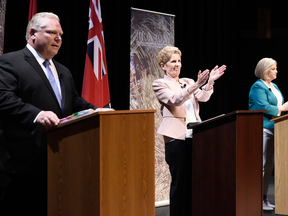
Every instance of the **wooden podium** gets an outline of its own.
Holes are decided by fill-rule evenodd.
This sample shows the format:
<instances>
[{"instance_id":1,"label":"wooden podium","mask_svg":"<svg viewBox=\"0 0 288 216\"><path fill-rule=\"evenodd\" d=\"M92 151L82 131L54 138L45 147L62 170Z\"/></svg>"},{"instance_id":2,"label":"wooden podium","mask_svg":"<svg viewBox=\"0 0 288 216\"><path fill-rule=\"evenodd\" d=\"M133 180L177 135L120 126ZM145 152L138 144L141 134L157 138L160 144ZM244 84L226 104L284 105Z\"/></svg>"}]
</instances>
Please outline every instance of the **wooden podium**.
<instances>
[{"instance_id":1,"label":"wooden podium","mask_svg":"<svg viewBox=\"0 0 288 216\"><path fill-rule=\"evenodd\" d=\"M275 160L275 165L274 169L275 177L275 214L288 215L288 158L287 160L288 152L288 114L272 119L275 123L274 132L274 138Z\"/></svg>"},{"instance_id":2,"label":"wooden podium","mask_svg":"<svg viewBox=\"0 0 288 216\"><path fill-rule=\"evenodd\" d=\"M52 130L48 132L48 216L54 216L58 215L65 216L110 216L114 215L121 216L134 216L136 215L147 216L155 215L155 206L154 141L154 112L157 110L141 110L137 111L114 111L100 112L92 114L61 124Z\"/></svg>"},{"instance_id":3,"label":"wooden podium","mask_svg":"<svg viewBox=\"0 0 288 216\"><path fill-rule=\"evenodd\" d=\"M215 214L234 216L259 216L263 215L262 198L262 173L263 167L262 163L263 159L263 111L236 111L231 113L213 118L196 125L192 126L193 130L192 185L192 215L210 216Z\"/></svg>"}]
</instances>

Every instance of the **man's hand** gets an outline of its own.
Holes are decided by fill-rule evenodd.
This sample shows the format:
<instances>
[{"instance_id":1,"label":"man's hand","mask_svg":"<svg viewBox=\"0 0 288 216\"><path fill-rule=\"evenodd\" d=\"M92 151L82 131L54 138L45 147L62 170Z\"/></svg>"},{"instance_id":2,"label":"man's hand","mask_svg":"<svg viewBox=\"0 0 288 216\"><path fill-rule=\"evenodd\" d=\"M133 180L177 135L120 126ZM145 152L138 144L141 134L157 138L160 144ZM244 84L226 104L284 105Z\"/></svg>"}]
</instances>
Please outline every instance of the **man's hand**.
<instances>
[{"instance_id":1,"label":"man's hand","mask_svg":"<svg viewBox=\"0 0 288 216\"><path fill-rule=\"evenodd\" d=\"M50 111L42 111L39 115L36 121L36 123L43 125L46 129L52 128L53 127L59 124L60 120L54 112Z\"/></svg>"}]
</instances>

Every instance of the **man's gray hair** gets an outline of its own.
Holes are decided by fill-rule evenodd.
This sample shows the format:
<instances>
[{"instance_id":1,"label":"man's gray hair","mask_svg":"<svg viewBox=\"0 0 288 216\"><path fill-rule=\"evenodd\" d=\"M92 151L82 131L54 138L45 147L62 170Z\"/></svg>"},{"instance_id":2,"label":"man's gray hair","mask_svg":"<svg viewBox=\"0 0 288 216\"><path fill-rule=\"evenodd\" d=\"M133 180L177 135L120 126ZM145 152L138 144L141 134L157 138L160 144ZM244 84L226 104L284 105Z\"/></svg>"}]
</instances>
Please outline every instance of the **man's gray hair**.
<instances>
[{"instance_id":1,"label":"man's gray hair","mask_svg":"<svg viewBox=\"0 0 288 216\"><path fill-rule=\"evenodd\" d=\"M27 26L26 33L26 37L25 35L26 41L29 39L30 35L30 29L32 28L36 30L37 31L42 31L40 30L46 26L46 18L55 19L59 21L60 23L60 20L58 16L56 14L48 12L43 12L35 14L29 22Z\"/></svg>"}]
</instances>

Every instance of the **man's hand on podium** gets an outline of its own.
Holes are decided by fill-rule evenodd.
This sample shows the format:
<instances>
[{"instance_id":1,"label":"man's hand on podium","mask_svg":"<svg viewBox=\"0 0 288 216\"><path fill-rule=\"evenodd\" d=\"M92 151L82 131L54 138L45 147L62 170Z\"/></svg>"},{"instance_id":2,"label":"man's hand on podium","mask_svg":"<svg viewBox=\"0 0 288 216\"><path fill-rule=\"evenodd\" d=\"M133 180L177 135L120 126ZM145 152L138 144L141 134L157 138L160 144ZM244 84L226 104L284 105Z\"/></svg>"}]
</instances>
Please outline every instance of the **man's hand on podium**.
<instances>
[{"instance_id":1,"label":"man's hand on podium","mask_svg":"<svg viewBox=\"0 0 288 216\"><path fill-rule=\"evenodd\" d=\"M41 111L38 115L37 120L36 118L36 123L43 125L46 129L49 129L59 124L60 122L60 120L54 112L50 111Z\"/></svg>"}]
</instances>

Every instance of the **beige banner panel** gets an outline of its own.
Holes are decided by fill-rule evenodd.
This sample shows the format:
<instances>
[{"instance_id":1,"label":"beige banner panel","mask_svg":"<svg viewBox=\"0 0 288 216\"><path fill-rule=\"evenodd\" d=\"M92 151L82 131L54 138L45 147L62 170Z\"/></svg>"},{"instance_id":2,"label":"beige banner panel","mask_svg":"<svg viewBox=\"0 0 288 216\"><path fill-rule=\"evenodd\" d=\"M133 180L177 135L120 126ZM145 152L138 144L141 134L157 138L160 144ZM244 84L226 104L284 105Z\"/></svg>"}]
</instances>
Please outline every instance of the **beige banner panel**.
<instances>
[{"instance_id":1,"label":"beige banner panel","mask_svg":"<svg viewBox=\"0 0 288 216\"><path fill-rule=\"evenodd\" d=\"M169 195L171 178L168 166L165 160L163 137L156 132L161 122L162 118L160 111L160 105L152 89L152 82L157 79L164 77L164 73L158 64L157 60L157 56L160 50L166 46L174 45L174 15L167 14L131 8L131 25L130 58L130 110L139 110L156 109L155 118L155 201L161 205L168 204Z\"/></svg>"}]
</instances>

